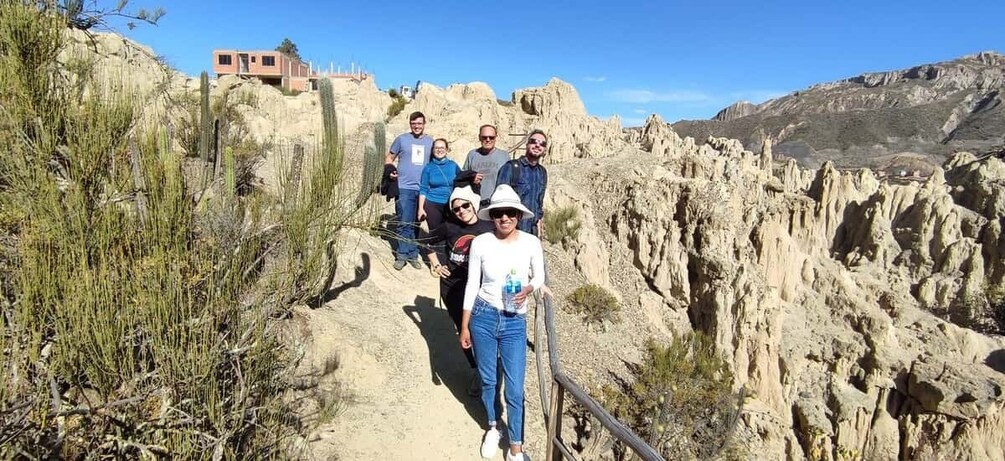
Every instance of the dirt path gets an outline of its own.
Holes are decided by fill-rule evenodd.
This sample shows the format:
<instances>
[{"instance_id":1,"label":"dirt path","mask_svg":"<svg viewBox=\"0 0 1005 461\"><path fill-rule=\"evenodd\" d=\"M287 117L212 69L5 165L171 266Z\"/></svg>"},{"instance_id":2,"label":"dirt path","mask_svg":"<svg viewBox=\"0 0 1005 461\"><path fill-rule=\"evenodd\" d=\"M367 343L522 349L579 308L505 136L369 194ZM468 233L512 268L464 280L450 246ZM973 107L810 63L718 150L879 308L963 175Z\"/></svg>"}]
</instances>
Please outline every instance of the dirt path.
<instances>
[{"instance_id":1,"label":"dirt path","mask_svg":"<svg viewBox=\"0 0 1005 461\"><path fill-rule=\"evenodd\" d=\"M318 364L335 354L341 365L333 375L352 400L332 423L322 428L310 447L315 459L370 460L397 460L420 459L465 460L480 459L479 451L485 416L480 400L466 394L471 373L459 347L453 323L438 301L438 283L426 271L407 267L399 272L390 267L390 253L385 242L369 237L362 237L351 251L345 252L346 263L335 286L341 293L325 307L305 312L313 340L308 350L307 359ZM535 459L545 433L537 393L537 378L533 363L533 354L529 352L526 389L526 436L528 453ZM355 280L349 268L357 265ZM504 449L494 459L504 459Z\"/></svg>"}]
</instances>

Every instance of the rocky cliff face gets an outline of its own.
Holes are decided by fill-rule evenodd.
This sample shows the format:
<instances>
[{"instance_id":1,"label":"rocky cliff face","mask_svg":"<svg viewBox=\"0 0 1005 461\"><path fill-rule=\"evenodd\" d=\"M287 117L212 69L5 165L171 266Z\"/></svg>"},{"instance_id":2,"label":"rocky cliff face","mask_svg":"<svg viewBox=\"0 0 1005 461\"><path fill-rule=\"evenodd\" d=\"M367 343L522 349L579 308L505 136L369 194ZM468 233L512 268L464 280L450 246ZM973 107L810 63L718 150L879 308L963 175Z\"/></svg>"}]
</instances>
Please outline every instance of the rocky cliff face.
<instances>
[{"instance_id":1,"label":"rocky cliff face","mask_svg":"<svg viewBox=\"0 0 1005 461\"><path fill-rule=\"evenodd\" d=\"M610 273L636 271L661 299L662 308L688 320L682 325L711 334L731 361L738 383L750 391L744 423L759 438L758 447L767 459L999 459L1005 456L1002 411L1005 407L1005 339L980 333L989 327L980 315L985 287L1002 284L1005 163L961 153L924 183L893 184L876 178L870 170L841 172L828 163L813 172L787 163L780 178L773 177L769 144L759 154L744 150L737 140L711 138L701 144L679 136L655 116L641 130L645 154L617 157L599 165L571 164L560 172L586 183L582 188L612 195L588 205L597 228L610 230L601 242L583 242L585 246L610 247ZM640 317L651 308L653 301L622 285L622 295Z\"/></svg>"},{"instance_id":2,"label":"rocky cliff face","mask_svg":"<svg viewBox=\"0 0 1005 461\"><path fill-rule=\"evenodd\" d=\"M756 113L758 109L756 105L747 101L740 101L729 106L717 113L713 118L713 120L726 122L747 116Z\"/></svg>"},{"instance_id":3,"label":"rocky cliff face","mask_svg":"<svg viewBox=\"0 0 1005 461\"><path fill-rule=\"evenodd\" d=\"M676 132L699 139L712 135L740 139L748 149L757 151L765 138L774 139L777 154L798 160L802 165L817 168L829 159L840 167L863 167L931 171L952 153L960 150L983 151L1005 143L1005 106L1002 92L1005 87L1005 56L992 52L984 52L947 62L923 65L904 70L863 74L849 79L817 85L755 106L739 102L727 108L708 121L680 121L673 124Z\"/></svg>"},{"instance_id":4,"label":"rocky cliff face","mask_svg":"<svg viewBox=\"0 0 1005 461\"><path fill-rule=\"evenodd\" d=\"M498 129L497 148L512 150L522 142L524 135L534 128L545 130L550 140L545 163L555 163L577 158L601 157L624 151L630 147L622 135L620 121L616 118L604 121L588 116L575 88L563 81L553 78L543 87L530 88L514 91L509 102L497 100L493 90L483 83L456 84L443 89L424 83L420 88L414 101L391 121L389 132L402 132L407 129L407 114L418 109L428 117L426 131L434 136L446 138L451 144L452 158L461 162L469 151L479 146L477 138L478 128L484 124L494 124ZM523 155L522 148L514 154Z\"/></svg>"}]
</instances>

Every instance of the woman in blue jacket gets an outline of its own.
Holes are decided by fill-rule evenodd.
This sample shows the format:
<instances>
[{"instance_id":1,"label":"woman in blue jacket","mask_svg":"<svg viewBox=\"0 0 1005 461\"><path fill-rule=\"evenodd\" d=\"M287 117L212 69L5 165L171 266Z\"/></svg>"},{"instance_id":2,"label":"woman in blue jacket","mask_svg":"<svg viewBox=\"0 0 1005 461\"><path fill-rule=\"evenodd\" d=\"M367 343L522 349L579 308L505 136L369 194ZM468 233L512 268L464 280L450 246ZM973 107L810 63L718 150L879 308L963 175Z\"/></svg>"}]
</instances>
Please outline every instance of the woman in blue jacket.
<instances>
[{"instance_id":1,"label":"woman in blue jacket","mask_svg":"<svg viewBox=\"0 0 1005 461\"><path fill-rule=\"evenodd\" d=\"M458 164L448 158L449 146L448 142L442 138L434 140L431 158L421 173L417 219L419 222L426 220L429 231L443 224L446 217L447 202L453 190L454 180L461 170ZM435 250L441 261L446 260L441 244Z\"/></svg>"}]
</instances>

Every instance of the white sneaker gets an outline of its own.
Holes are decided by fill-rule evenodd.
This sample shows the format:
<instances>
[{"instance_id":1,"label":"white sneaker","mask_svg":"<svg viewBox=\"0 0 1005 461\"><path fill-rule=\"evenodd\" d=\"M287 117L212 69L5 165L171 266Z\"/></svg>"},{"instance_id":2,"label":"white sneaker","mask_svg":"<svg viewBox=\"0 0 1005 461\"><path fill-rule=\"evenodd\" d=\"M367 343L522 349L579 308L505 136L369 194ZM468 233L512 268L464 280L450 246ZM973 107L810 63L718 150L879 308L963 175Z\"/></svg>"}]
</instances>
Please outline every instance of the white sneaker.
<instances>
[{"instance_id":1,"label":"white sneaker","mask_svg":"<svg viewBox=\"0 0 1005 461\"><path fill-rule=\"evenodd\" d=\"M501 438L501 433L494 427L486 431L480 452L482 457L488 459L494 458L498 450L499 443Z\"/></svg>"},{"instance_id":2,"label":"white sneaker","mask_svg":"<svg viewBox=\"0 0 1005 461\"><path fill-rule=\"evenodd\" d=\"M515 454L509 453L508 452L506 457L507 461L530 461L530 458L523 452Z\"/></svg>"}]
</instances>

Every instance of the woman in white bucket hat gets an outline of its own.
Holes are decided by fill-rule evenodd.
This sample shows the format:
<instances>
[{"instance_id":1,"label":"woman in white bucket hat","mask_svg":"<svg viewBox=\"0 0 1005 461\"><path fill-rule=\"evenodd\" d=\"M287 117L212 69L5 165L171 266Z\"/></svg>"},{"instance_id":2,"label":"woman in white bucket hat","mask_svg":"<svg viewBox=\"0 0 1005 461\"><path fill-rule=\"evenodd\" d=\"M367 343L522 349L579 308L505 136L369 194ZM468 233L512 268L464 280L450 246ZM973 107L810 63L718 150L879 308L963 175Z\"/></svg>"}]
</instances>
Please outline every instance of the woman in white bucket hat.
<instances>
[{"instance_id":1,"label":"woman in white bucket hat","mask_svg":"<svg viewBox=\"0 0 1005 461\"><path fill-rule=\"evenodd\" d=\"M508 184L498 185L488 205L479 210L478 217L493 222L495 231L477 236L472 243L468 265L469 273L465 291L460 341L463 348L473 348L482 385L481 397L486 410L489 428L485 435L481 448L481 455L486 458L494 458L501 436L498 426L501 409L496 407L495 397L497 393L497 355L502 366L507 409L508 461L526 461L523 451L524 387L527 331L526 324L527 298L533 291L542 288L544 281L543 250L539 239L533 235L517 230L519 220L533 217L533 213L522 204L518 195ZM518 292L504 293L504 288L514 289L517 283L521 286Z\"/></svg>"}]
</instances>

